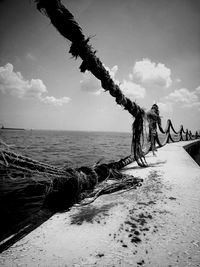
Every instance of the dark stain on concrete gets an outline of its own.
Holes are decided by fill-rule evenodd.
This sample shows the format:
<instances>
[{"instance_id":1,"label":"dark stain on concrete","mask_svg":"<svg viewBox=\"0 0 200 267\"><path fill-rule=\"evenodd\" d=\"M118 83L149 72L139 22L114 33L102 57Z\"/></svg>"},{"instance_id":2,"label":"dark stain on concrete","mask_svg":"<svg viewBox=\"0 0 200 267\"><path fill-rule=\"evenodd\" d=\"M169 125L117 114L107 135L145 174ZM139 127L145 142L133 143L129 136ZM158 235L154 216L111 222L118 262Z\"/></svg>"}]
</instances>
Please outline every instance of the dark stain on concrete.
<instances>
[{"instance_id":1,"label":"dark stain on concrete","mask_svg":"<svg viewBox=\"0 0 200 267\"><path fill-rule=\"evenodd\" d=\"M100 221L101 219L107 217L105 216L109 216L109 210L117 204L113 203L109 204L106 204L99 207L88 205L90 206L86 206L79 208L78 212L70 216L71 218L71 224L81 225L84 222L91 223L95 222L100 223Z\"/></svg>"}]
</instances>

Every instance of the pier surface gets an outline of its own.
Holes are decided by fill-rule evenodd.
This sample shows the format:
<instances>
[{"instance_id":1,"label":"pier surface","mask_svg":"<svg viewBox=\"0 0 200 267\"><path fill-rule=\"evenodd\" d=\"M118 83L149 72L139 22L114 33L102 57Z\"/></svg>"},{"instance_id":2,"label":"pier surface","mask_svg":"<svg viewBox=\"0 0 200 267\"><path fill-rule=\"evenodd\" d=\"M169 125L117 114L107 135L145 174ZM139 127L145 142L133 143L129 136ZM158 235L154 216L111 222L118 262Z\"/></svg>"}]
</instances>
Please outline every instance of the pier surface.
<instances>
[{"instance_id":1,"label":"pier surface","mask_svg":"<svg viewBox=\"0 0 200 267\"><path fill-rule=\"evenodd\" d=\"M169 266L200 266L200 167L185 150L183 146L197 142L195 141L186 141L188 142L170 143L158 150L157 157L153 157L151 153L146 157L149 167L145 168L138 167L134 162L125 168L124 172L145 179L141 187L122 193L102 196L90 205L79 207L74 207L66 213L56 214L42 225L19 241L0 255L0 266L118 266Z\"/></svg>"}]
</instances>

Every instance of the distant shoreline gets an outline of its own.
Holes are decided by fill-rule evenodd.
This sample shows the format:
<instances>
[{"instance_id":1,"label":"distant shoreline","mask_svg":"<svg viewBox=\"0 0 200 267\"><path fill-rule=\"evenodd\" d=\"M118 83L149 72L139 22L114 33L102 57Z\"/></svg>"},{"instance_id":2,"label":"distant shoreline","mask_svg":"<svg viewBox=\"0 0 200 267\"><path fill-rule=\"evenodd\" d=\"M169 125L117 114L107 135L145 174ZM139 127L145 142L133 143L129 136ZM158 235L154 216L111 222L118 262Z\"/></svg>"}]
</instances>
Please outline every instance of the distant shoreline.
<instances>
[{"instance_id":1,"label":"distant shoreline","mask_svg":"<svg viewBox=\"0 0 200 267\"><path fill-rule=\"evenodd\" d=\"M42 131L47 132L45 131L64 132L75 132L92 133L109 133L113 134L111 133L122 134L128 134L131 132L121 131L108 131L98 130L100 131L96 130L77 130L71 129L73 130L65 129L44 129L24 128L26 129L22 128L13 128L7 127L9 128L3 127L5 128L0 128L0 130L16 130L33 131Z\"/></svg>"},{"instance_id":2,"label":"distant shoreline","mask_svg":"<svg viewBox=\"0 0 200 267\"><path fill-rule=\"evenodd\" d=\"M26 130L23 128L15 128L5 127L1 127L0 129L3 130Z\"/></svg>"}]
</instances>

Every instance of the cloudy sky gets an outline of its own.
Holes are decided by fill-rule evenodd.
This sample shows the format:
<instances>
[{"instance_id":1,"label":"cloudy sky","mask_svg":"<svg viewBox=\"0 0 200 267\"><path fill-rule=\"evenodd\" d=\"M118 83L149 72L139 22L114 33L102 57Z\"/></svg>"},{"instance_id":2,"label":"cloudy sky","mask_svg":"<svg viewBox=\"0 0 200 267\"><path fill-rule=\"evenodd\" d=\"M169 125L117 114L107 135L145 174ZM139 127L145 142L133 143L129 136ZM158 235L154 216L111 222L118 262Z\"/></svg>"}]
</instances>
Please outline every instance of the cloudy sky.
<instances>
[{"instance_id":1,"label":"cloudy sky","mask_svg":"<svg viewBox=\"0 0 200 267\"><path fill-rule=\"evenodd\" d=\"M193 131L200 128L200 4L199 0L80 0L63 0L64 4L74 15L86 36L94 36L91 40L93 47L97 50L97 54L127 97L136 102L147 110L156 102L159 106L163 120L163 126L165 126L166 119L171 118L176 130L182 124ZM0 0L0 123L8 127L20 127L36 129L123 131L131 131L131 124L133 120L129 113L116 104L113 98L102 90L99 82L88 73L81 74L79 70L80 60L74 60L68 52L70 43L57 33L47 18L38 12L32 0Z\"/></svg>"}]
</instances>

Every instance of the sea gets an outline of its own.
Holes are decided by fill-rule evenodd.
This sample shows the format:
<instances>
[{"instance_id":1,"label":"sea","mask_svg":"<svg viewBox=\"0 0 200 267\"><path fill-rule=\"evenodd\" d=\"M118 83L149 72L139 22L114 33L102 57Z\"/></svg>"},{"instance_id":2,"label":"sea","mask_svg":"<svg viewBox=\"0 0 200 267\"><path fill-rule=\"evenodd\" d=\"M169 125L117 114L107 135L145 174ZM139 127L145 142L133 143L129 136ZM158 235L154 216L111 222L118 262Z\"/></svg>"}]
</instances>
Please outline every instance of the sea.
<instances>
[{"instance_id":1,"label":"sea","mask_svg":"<svg viewBox=\"0 0 200 267\"><path fill-rule=\"evenodd\" d=\"M4 141L6 144L11 145L11 149L16 152L32 158L39 161L62 167L68 165L72 167L85 166L91 166L100 160L107 163L112 161L116 161L131 154L131 133L113 132L66 131L46 130L0 130L0 139Z\"/></svg>"},{"instance_id":2,"label":"sea","mask_svg":"<svg viewBox=\"0 0 200 267\"><path fill-rule=\"evenodd\" d=\"M119 160L131 154L131 142L132 136L131 132L106 132L76 131L42 130L0 130L0 139L9 146L15 152L32 158L36 160L50 164L59 167L72 167L74 168L82 166L92 166L99 161L102 163L107 163ZM199 150L195 152L194 158L192 154L192 156L197 163L200 164L200 152ZM165 135L160 134L159 137L161 144L166 136Z\"/></svg>"}]
</instances>

